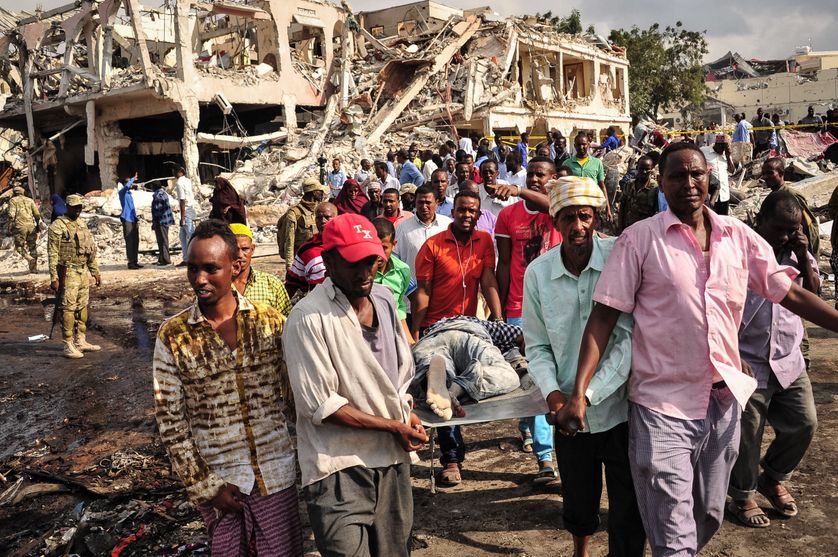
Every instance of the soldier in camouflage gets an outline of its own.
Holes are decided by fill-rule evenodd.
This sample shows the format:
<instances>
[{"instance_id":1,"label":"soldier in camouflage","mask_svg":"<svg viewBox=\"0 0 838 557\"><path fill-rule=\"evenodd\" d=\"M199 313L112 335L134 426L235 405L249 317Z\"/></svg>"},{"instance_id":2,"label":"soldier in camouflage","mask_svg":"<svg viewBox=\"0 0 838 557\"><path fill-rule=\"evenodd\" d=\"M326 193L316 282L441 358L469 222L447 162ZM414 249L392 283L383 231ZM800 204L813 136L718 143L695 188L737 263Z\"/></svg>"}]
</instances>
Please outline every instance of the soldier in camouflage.
<instances>
[{"instance_id":1,"label":"soldier in camouflage","mask_svg":"<svg viewBox=\"0 0 838 557\"><path fill-rule=\"evenodd\" d=\"M620 229L622 230L641 220L653 216L666 207L660 207L658 183L650 177L655 164L649 156L641 156L637 163L635 180L629 183L623 193L619 214L620 220Z\"/></svg>"},{"instance_id":2,"label":"soldier in camouflage","mask_svg":"<svg viewBox=\"0 0 838 557\"><path fill-rule=\"evenodd\" d=\"M63 291L62 314L62 326L64 349L64 356L70 358L82 358L85 351L100 351L100 346L87 343L86 337L86 326L88 311L90 276L94 278L96 286L102 285L96 255L96 250L92 235L84 222L79 219L81 213L83 197L73 194L66 198L67 214L56 219L49 227L48 239L49 270L52 289L57 292Z\"/></svg>"},{"instance_id":3,"label":"soldier in camouflage","mask_svg":"<svg viewBox=\"0 0 838 557\"><path fill-rule=\"evenodd\" d=\"M36 245L38 228L41 222L41 216L33 200L25 195L25 190L17 185L13 190L13 196L9 202L8 212L10 233L14 238L15 249L28 263L30 272L37 272L37 256Z\"/></svg>"}]
</instances>

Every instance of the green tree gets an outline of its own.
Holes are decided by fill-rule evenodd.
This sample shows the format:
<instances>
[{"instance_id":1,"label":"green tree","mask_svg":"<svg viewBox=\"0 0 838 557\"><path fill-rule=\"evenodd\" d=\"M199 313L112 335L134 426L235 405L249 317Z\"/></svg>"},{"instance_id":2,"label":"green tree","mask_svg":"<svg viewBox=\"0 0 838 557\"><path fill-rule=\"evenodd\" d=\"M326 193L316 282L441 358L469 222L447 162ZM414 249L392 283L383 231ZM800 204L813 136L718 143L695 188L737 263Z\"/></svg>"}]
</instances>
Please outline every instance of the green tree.
<instances>
[{"instance_id":1,"label":"green tree","mask_svg":"<svg viewBox=\"0 0 838 557\"><path fill-rule=\"evenodd\" d=\"M581 18L581 12L577 9L573 9L568 17L563 17L552 14L552 10L542 14L536 13L536 19L541 22L551 25L557 32L561 33L577 35L582 33L583 29ZM589 26L589 30L594 28Z\"/></svg>"},{"instance_id":2,"label":"green tree","mask_svg":"<svg viewBox=\"0 0 838 557\"><path fill-rule=\"evenodd\" d=\"M630 64L629 73L629 86L633 113L645 115L655 120L661 111L681 110L689 106L701 106L706 96L702 60L708 51L705 31L687 31L679 20L674 27L668 26L662 30L657 22L647 29L640 29L636 26L627 31L622 29L612 30L609 38L612 43L625 47Z\"/></svg>"}]
</instances>

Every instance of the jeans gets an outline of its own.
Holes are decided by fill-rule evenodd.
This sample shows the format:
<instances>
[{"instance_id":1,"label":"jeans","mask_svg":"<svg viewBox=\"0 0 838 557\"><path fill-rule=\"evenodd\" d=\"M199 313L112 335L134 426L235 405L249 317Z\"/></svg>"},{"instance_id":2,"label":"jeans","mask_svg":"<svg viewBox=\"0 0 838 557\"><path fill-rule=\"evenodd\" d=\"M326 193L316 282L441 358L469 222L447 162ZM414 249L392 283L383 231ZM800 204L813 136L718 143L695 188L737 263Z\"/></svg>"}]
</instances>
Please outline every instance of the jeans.
<instances>
[{"instance_id":1,"label":"jeans","mask_svg":"<svg viewBox=\"0 0 838 557\"><path fill-rule=\"evenodd\" d=\"M460 426L446 426L437 428L439 444L440 444L441 456L440 460L443 466L452 463L460 463L464 461L465 453L465 446L461 431Z\"/></svg>"},{"instance_id":2,"label":"jeans","mask_svg":"<svg viewBox=\"0 0 838 557\"><path fill-rule=\"evenodd\" d=\"M741 417L741 434L738 457L731 474L728 494L736 500L752 499L756 493L759 466L761 465L766 476L775 481L787 481L802 460L812 440L817 427L817 419L811 384L808 374L804 371L801 376L785 389L778 382L775 375L771 374L766 388L756 390L749 400ZM770 424L776 435L760 463L760 457L762 442L766 421Z\"/></svg>"},{"instance_id":3,"label":"jeans","mask_svg":"<svg viewBox=\"0 0 838 557\"><path fill-rule=\"evenodd\" d=\"M554 445L553 427L547 423L545 415L523 418L519 419L519 431L523 434L530 433L533 440L533 452L539 462L551 462ZM523 317L507 317L506 322L511 325L523 326Z\"/></svg>"},{"instance_id":4,"label":"jeans","mask_svg":"<svg viewBox=\"0 0 838 557\"><path fill-rule=\"evenodd\" d=\"M182 249L182 258L185 263L187 260L187 250L190 239L194 231L194 224L193 219L187 216L184 220L184 224L180 225L179 238Z\"/></svg>"}]
</instances>

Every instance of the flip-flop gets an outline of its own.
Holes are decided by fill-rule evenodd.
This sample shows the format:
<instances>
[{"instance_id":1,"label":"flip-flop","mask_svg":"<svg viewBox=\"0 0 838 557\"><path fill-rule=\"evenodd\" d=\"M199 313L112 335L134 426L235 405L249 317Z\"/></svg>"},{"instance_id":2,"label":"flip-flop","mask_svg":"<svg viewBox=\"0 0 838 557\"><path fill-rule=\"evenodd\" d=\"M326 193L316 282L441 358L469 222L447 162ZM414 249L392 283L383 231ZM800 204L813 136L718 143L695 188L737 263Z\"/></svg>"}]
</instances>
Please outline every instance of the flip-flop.
<instances>
[{"instance_id":1,"label":"flip-flop","mask_svg":"<svg viewBox=\"0 0 838 557\"><path fill-rule=\"evenodd\" d=\"M727 507L727 511L739 522L746 527L757 528L765 528L770 526L770 521L762 509L758 506L748 509L744 509L734 501L731 501ZM753 521L756 517L764 517L766 522L762 523Z\"/></svg>"},{"instance_id":2,"label":"flip-flop","mask_svg":"<svg viewBox=\"0 0 838 557\"><path fill-rule=\"evenodd\" d=\"M777 484L780 489L780 493L772 493L764 483L760 482L758 484L757 491L765 497L771 504L774 510L784 517L790 518L796 516L799 511L794 499L785 487L781 484Z\"/></svg>"},{"instance_id":3,"label":"flip-flop","mask_svg":"<svg viewBox=\"0 0 838 557\"><path fill-rule=\"evenodd\" d=\"M447 465L440 473L439 479L437 483L441 486L454 486L460 484L462 480L459 467L456 463L452 465Z\"/></svg>"},{"instance_id":4,"label":"flip-flop","mask_svg":"<svg viewBox=\"0 0 838 557\"><path fill-rule=\"evenodd\" d=\"M542 484L546 484L555 481L557 477L555 470L550 465L546 465L541 467L535 478L533 479L533 483L538 485Z\"/></svg>"}]
</instances>

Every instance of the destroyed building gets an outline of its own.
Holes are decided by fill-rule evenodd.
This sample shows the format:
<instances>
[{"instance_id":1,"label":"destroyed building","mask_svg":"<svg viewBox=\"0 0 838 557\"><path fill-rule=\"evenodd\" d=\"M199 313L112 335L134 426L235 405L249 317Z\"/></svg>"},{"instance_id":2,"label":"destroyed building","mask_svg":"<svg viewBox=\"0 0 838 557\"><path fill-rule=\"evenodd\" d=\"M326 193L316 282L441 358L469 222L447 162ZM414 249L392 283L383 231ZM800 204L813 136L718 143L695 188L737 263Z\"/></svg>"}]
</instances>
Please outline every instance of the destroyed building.
<instances>
[{"instance_id":1,"label":"destroyed building","mask_svg":"<svg viewBox=\"0 0 838 557\"><path fill-rule=\"evenodd\" d=\"M777 60L746 60L737 53L729 53L717 60L705 65L706 79L705 83L709 94L716 99L734 107L735 112L745 112L749 119L754 117L757 107L762 107L769 114L777 113L783 121L795 123L807 115L808 105L814 105L816 113L822 115L838 101L838 51L814 51L804 46L787 59Z\"/></svg>"},{"instance_id":2,"label":"destroyed building","mask_svg":"<svg viewBox=\"0 0 838 557\"><path fill-rule=\"evenodd\" d=\"M554 128L568 135L582 129L601 134L610 124L625 129L629 122L628 62L623 51L596 38L560 34L532 18L491 19L491 9L465 11L426 1L353 15L351 7L313 0L255 0L245 3L174 1L157 8L144 7L136 0L81 0L49 11L0 17L0 95L5 95L0 127L23 131L33 191L42 197L72 189L83 191L114 188L118 180L138 171L144 180L173 175L173 166L183 164L193 181L208 183L218 173L260 175L235 181L236 187L281 190L318 166L318 158L351 153L350 157L380 156L409 134L436 133L434 137L500 133L512 137L525 130L537 137Z\"/></svg>"}]
</instances>

